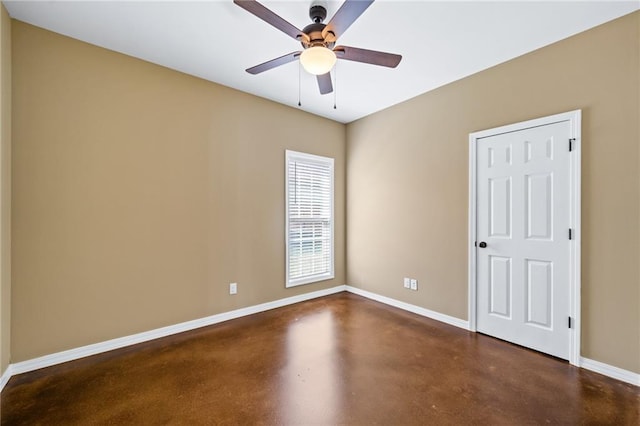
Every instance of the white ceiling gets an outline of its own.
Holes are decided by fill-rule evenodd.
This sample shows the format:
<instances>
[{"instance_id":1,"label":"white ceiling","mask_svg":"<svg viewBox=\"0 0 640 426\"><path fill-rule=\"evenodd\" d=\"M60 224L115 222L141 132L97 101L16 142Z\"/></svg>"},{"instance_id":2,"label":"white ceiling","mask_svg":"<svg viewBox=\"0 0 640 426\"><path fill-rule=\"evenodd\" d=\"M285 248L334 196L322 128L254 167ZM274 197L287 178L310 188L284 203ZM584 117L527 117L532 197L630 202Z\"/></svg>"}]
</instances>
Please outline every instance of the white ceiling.
<instances>
[{"instance_id":1,"label":"white ceiling","mask_svg":"<svg viewBox=\"0 0 640 426\"><path fill-rule=\"evenodd\" d=\"M407 1L377 0L339 39L338 44L402 54L403 58L396 70L348 61L337 61L337 109L333 109L333 94L320 95L314 76L302 72L301 85L302 110L341 122L347 123L441 86L639 9L640 1L438 1ZM297 108L299 64L294 62L257 75L247 74L244 69L301 48L299 43L227 0L211 1L109 1L3 1L13 18L62 34ZM297 27L302 28L309 23L308 10L312 0L286 1L263 0L263 4ZM329 0L327 22L342 2Z\"/></svg>"}]
</instances>

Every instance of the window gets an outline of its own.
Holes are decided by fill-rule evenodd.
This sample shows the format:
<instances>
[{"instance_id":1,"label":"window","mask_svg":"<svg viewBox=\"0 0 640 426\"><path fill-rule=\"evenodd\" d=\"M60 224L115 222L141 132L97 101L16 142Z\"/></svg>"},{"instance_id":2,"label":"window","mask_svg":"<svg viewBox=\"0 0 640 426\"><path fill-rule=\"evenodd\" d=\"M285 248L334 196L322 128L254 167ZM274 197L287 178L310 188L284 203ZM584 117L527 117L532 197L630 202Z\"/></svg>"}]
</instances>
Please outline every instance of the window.
<instances>
[{"instance_id":1,"label":"window","mask_svg":"<svg viewBox=\"0 0 640 426\"><path fill-rule=\"evenodd\" d=\"M334 278L333 220L334 159L286 150L286 287L290 287Z\"/></svg>"}]
</instances>

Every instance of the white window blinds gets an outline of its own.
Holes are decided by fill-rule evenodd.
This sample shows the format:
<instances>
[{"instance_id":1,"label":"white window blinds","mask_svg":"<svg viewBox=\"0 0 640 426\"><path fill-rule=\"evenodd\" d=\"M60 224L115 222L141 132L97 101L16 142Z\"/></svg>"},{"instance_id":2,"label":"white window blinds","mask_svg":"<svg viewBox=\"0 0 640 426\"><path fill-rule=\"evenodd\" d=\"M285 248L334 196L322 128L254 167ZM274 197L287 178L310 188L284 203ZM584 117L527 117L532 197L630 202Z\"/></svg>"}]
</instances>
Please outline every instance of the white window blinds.
<instances>
[{"instance_id":1,"label":"white window blinds","mask_svg":"<svg viewBox=\"0 0 640 426\"><path fill-rule=\"evenodd\" d=\"M333 203L334 159L290 151L286 151L286 203L287 287L334 278L333 245Z\"/></svg>"}]
</instances>

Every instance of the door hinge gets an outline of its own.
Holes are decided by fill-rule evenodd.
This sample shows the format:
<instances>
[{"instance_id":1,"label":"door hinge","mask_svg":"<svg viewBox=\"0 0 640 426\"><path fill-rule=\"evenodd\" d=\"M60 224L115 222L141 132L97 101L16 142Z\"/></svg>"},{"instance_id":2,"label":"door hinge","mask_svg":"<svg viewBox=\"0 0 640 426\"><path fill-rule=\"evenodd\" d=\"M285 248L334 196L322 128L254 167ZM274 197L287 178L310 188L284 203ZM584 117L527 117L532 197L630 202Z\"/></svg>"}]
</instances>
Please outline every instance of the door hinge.
<instances>
[{"instance_id":1,"label":"door hinge","mask_svg":"<svg viewBox=\"0 0 640 426\"><path fill-rule=\"evenodd\" d=\"M569 315L568 320L568 328L572 328L572 319Z\"/></svg>"},{"instance_id":2,"label":"door hinge","mask_svg":"<svg viewBox=\"0 0 640 426\"><path fill-rule=\"evenodd\" d=\"M573 149L573 141L574 143L576 139L574 138L570 138L569 141L569 151L571 152Z\"/></svg>"},{"instance_id":3,"label":"door hinge","mask_svg":"<svg viewBox=\"0 0 640 426\"><path fill-rule=\"evenodd\" d=\"M573 235L572 230L573 229L569 228L569 234L568 232L569 238L569 240L572 240Z\"/></svg>"}]
</instances>

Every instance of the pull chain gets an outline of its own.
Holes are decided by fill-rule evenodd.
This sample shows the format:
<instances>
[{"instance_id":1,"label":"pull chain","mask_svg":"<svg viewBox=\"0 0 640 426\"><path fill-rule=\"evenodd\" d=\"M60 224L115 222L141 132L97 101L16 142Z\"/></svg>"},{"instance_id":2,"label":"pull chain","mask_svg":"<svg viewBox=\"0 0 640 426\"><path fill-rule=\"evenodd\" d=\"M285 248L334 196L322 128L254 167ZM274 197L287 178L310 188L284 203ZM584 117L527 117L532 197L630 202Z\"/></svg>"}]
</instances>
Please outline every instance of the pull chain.
<instances>
[{"instance_id":1,"label":"pull chain","mask_svg":"<svg viewBox=\"0 0 640 426\"><path fill-rule=\"evenodd\" d=\"M336 103L337 93L337 63L336 61L334 68L334 104L333 108L336 109L337 109Z\"/></svg>"},{"instance_id":2,"label":"pull chain","mask_svg":"<svg viewBox=\"0 0 640 426\"><path fill-rule=\"evenodd\" d=\"M298 106L301 107L301 64L299 60L298 61L298 87Z\"/></svg>"}]
</instances>

